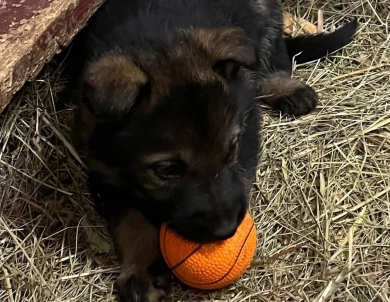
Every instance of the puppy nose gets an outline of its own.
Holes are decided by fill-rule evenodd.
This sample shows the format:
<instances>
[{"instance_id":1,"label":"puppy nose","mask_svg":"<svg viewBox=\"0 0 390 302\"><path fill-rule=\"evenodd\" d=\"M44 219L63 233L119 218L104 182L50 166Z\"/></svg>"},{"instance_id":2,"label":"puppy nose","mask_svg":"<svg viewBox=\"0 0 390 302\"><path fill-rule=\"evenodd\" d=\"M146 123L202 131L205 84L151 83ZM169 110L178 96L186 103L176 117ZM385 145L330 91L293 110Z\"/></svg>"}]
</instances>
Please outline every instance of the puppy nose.
<instances>
[{"instance_id":1,"label":"puppy nose","mask_svg":"<svg viewBox=\"0 0 390 302\"><path fill-rule=\"evenodd\" d=\"M236 232L237 228L237 224L233 223L229 223L231 224L228 224L221 226L214 231L213 233L214 237L218 240L225 240L231 238Z\"/></svg>"}]
</instances>

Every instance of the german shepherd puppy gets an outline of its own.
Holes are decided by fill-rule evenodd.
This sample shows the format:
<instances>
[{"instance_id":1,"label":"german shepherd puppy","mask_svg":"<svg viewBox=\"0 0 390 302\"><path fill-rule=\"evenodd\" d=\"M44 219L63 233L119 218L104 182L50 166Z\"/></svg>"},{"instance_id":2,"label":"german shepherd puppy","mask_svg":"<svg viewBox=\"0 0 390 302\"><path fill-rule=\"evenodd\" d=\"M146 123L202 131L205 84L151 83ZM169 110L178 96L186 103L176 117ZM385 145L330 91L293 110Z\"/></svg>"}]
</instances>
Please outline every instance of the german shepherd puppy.
<instances>
[{"instance_id":1,"label":"german shepherd puppy","mask_svg":"<svg viewBox=\"0 0 390 302\"><path fill-rule=\"evenodd\" d=\"M152 302L160 299L169 285L171 276L160 255L158 241L158 231L162 222L183 236L199 243L231 238L248 209L248 196L258 160L259 146L259 96L274 109L296 116L310 112L317 104L317 97L312 88L290 76L293 56L300 63L320 58L350 43L358 25L354 20L333 33L292 39L283 37L282 9L278 0L108 0L98 11L84 30L76 37L68 65L73 67L77 105L74 132L78 147L89 170L91 189L109 225L122 267L117 283L119 294L125 302Z\"/></svg>"}]
</instances>

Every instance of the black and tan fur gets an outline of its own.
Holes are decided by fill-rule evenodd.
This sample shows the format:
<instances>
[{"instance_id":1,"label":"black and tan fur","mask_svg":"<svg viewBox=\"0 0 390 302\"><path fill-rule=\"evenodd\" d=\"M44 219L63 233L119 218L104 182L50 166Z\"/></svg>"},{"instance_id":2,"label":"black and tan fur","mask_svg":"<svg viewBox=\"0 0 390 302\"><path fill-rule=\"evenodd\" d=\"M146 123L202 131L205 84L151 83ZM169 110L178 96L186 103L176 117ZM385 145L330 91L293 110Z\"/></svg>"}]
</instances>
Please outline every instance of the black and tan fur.
<instances>
[{"instance_id":1,"label":"black and tan fur","mask_svg":"<svg viewBox=\"0 0 390 302\"><path fill-rule=\"evenodd\" d=\"M265 95L264 101L273 108L297 116L310 112L317 105L317 96L313 89L300 81L290 77L292 57L301 52L297 57L299 62L320 58L350 42L356 29L356 22L351 23L331 34L285 40L282 35L282 10L277 0L108 0L92 19L87 28L76 37L68 63L75 82L77 105L74 134L79 149L88 167L92 190L109 226L123 267L117 283L120 296L127 302L155 302L165 293L171 277L162 260L158 247L158 228L163 222L188 239L205 242L228 238L233 235L248 208L248 196L258 159L259 145L259 117L258 96Z\"/></svg>"}]
</instances>

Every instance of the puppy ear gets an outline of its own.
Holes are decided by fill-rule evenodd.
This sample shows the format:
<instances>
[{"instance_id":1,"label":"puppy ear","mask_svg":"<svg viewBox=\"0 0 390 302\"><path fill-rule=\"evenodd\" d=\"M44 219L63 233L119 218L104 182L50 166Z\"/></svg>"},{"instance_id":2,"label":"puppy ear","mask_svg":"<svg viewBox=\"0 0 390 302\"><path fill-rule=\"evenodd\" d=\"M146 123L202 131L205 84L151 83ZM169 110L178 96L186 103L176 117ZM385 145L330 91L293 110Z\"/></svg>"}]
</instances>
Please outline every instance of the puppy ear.
<instances>
[{"instance_id":1,"label":"puppy ear","mask_svg":"<svg viewBox=\"0 0 390 302\"><path fill-rule=\"evenodd\" d=\"M252 69L256 61L255 48L252 41L249 38L243 29L236 27L226 27L228 28L210 29L203 29L195 32L195 36L198 42L206 52L213 62L213 69L227 79L233 79L237 74L241 66L242 67Z\"/></svg>"},{"instance_id":2,"label":"puppy ear","mask_svg":"<svg viewBox=\"0 0 390 302\"><path fill-rule=\"evenodd\" d=\"M100 58L89 65L84 73L82 85L82 98L87 107L96 115L100 118L110 120L119 118L125 115L133 106L136 100L144 90L148 83L148 77L131 59L121 55L111 55Z\"/></svg>"}]
</instances>

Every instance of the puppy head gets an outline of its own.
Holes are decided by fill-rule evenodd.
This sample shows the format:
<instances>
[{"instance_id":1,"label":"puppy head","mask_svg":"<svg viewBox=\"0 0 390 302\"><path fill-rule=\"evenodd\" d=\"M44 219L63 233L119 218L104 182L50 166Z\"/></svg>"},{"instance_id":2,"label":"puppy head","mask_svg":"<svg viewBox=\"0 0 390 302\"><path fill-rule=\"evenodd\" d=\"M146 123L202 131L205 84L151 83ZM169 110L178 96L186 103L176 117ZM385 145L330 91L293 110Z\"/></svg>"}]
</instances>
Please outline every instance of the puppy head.
<instances>
[{"instance_id":1,"label":"puppy head","mask_svg":"<svg viewBox=\"0 0 390 302\"><path fill-rule=\"evenodd\" d=\"M99 174L103 182L123 189L134 195L158 217L176 231L189 239L203 242L231 237L246 213L247 205L247 194L240 171L240 164L237 159L240 148L240 139L245 127L245 115L252 105L254 97L246 76L246 71L255 60L253 47L242 31L235 29L186 32L172 43L166 52L133 57L121 55L110 55L99 59L91 64L85 73L83 98L88 118L84 120L90 169Z\"/></svg>"}]
</instances>

